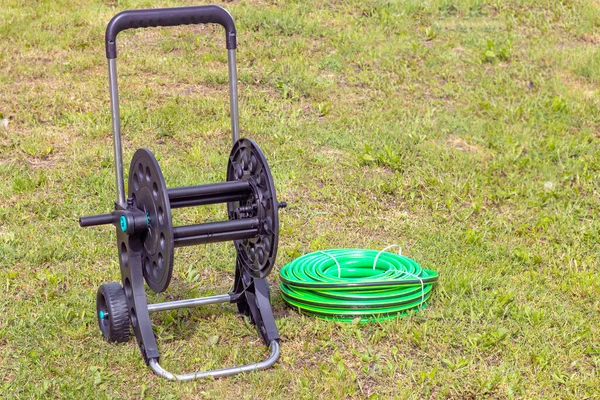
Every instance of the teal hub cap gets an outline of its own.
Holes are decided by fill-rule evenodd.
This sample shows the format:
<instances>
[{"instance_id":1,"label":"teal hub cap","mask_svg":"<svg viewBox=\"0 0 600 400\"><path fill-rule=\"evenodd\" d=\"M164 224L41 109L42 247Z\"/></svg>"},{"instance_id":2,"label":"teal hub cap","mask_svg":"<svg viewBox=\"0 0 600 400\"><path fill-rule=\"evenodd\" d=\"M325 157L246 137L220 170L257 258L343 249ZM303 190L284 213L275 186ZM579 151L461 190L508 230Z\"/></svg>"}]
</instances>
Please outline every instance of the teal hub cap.
<instances>
[{"instance_id":1,"label":"teal hub cap","mask_svg":"<svg viewBox=\"0 0 600 400\"><path fill-rule=\"evenodd\" d=\"M100 312L99 310L99 317L100 319L104 319L108 317L108 313L105 312L101 310Z\"/></svg>"},{"instance_id":2,"label":"teal hub cap","mask_svg":"<svg viewBox=\"0 0 600 400\"><path fill-rule=\"evenodd\" d=\"M120 226L122 231L125 232L127 231L127 220L125 216L121 216L120 219Z\"/></svg>"}]
</instances>

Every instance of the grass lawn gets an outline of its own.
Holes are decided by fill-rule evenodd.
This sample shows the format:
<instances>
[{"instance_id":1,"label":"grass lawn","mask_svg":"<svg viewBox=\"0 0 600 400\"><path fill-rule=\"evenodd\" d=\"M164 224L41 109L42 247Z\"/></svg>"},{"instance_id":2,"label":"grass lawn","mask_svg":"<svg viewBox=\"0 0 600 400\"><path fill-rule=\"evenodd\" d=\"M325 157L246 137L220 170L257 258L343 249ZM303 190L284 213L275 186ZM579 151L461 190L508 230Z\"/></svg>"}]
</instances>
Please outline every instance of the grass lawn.
<instances>
[{"instance_id":1,"label":"grass lawn","mask_svg":"<svg viewBox=\"0 0 600 400\"><path fill-rule=\"evenodd\" d=\"M201 1L34 1L0 0L0 137L0 398L281 398L600 398L600 91L600 2L589 0L394 0L243 0L223 3L237 21L241 133L257 141L270 162L280 199L289 202L282 214L278 263L271 276L272 302L282 341L282 356L273 369L224 379L175 384L154 376L142 361L135 341L115 346L103 341L95 317L95 292L100 284L119 280L114 231L108 228L78 228L78 216L110 212L115 195L104 29L111 16L124 9L196 5ZM125 165L138 147L148 147L158 156L168 187L224 181L230 142L226 59L222 28L214 25L126 31L119 36L119 76ZM382 248L397 242L406 254L441 275L430 305L424 312L392 321L364 325L322 321L301 315L283 304L278 286L278 267L307 252L338 247ZM177 373L253 362L268 355L253 327L237 316L234 306L227 304L154 314L162 364ZM152 301L225 293L232 288L235 252L230 242L176 250L173 282L165 294L148 294ZM226 219L224 205L175 210L175 224Z\"/></svg>"}]
</instances>

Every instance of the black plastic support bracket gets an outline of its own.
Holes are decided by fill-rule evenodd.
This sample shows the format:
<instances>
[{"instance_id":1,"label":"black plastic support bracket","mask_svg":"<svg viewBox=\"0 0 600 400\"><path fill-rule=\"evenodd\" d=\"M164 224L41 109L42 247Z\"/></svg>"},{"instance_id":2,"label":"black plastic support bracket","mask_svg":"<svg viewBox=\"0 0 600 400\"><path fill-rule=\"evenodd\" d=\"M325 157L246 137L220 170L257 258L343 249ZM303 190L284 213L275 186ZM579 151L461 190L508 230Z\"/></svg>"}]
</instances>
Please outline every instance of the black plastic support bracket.
<instances>
[{"instance_id":1,"label":"black plastic support bracket","mask_svg":"<svg viewBox=\"0 0 600 400\"><path fill-rule=\"evenodd\" d=\"M159 353L149 314L144 283L142 250L143 244L138 235L129 235L117 227L117 237L122 283L126 298L129 311L130 321L134 331L144 362L148 365L150 359L159 359Z\"/></svg>"},{"instance_id":2,"label":"black plastic support bracket","mask_svg":"<svg viewBox=\"0 0 600 400\"><path fill-rule=\"evenodd\" d=\"M254 278L242 265L238 256L236 263L236 272L233 292L230 293L232 303L236 303L240 313L249 317L251 322L255 324L264 342L267 347L273 340L278 341L280 338L273 314L270 302L270 295L268 283L266 279Z\"/></svg>"}]
</instances>

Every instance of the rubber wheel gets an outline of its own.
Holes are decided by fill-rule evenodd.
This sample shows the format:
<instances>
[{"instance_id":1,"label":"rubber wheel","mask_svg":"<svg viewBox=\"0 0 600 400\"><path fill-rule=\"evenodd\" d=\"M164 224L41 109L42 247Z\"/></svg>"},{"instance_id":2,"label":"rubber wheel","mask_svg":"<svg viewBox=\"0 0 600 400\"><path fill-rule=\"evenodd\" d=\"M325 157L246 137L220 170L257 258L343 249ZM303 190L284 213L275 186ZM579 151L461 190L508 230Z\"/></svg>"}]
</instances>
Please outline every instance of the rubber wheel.
<instances>
[{"instance_id":1,"label":"rubber wheel","mask_svg":"<svg viewBox=\"0 0 600 400\"><path fill-rule=\"evenodd\" d=\"M110 342L116 342L123 343L128 341L130 336L130 321L125 292L119 283L114 282L101 285L97 291L96 304L99 327L104 337Z\"/></svg>"}]
</instances>

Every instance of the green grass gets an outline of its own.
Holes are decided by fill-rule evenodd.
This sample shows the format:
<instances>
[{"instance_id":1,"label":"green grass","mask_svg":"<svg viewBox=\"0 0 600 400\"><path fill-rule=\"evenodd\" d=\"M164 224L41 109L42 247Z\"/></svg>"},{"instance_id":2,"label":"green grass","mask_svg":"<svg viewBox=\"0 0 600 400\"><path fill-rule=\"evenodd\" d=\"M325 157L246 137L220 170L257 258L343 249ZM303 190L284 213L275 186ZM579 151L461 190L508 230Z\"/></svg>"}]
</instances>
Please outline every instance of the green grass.
<instances>
[{"instance_id":1,"label":"green grass","mask_svg":"<svg viewBox=\"0 0 600 400\"><path fill-rule=\"evenodd\" d=\"M104 38L105 23L121 9L199 4L185 1L40 1L26 5L14 0L1 0L0 5L0 119L9 118L8 129L0 127L0 391L8 398L600 398L600 218L600 6L597 1L513 0L440 0L234 1L225 5L235 17L239 34L238 65L242 135L256 140L268 157L280 198L290 205L281 215L279 266L306 252L337 247L381 248L395 242L422 265L441 274L431 305L421 314L379 324L361 325L326 322L300 315L282 304L276 268L270 278L274 311L282 339L282 357L273 369L230 378L175 384L156 378L141 360L136 344L110 345L102 340L95 318L95 292L100 284L119 279L113 231L106 228L79 229L78 216L109 212L115 197ZM226 57L220 27L192 27L128 31L118 36L124 155L127 165L136 147L148 147L158 156L169 187L223 181L230 142ZM179 373L250 362L267 355L252 326L240 319L230 304L160 314L154 321L164 366ZM174 280L165 295L149 295L154 300L222 293L232 288L234 252L230 243L176 250ZM223 206L176 210L175 223L226 218Z\"/></svg>"}]
</instances>

